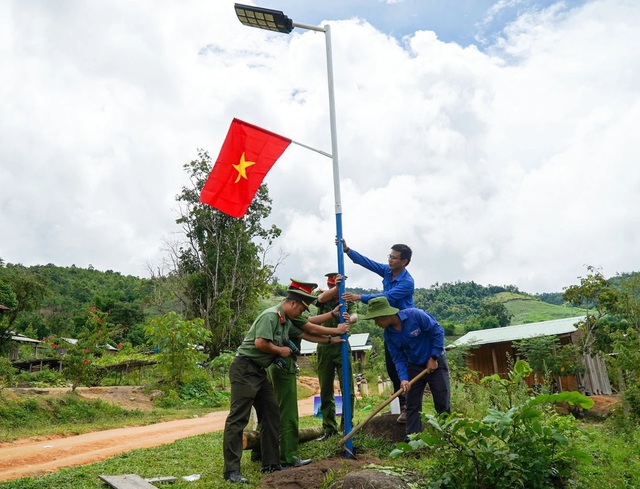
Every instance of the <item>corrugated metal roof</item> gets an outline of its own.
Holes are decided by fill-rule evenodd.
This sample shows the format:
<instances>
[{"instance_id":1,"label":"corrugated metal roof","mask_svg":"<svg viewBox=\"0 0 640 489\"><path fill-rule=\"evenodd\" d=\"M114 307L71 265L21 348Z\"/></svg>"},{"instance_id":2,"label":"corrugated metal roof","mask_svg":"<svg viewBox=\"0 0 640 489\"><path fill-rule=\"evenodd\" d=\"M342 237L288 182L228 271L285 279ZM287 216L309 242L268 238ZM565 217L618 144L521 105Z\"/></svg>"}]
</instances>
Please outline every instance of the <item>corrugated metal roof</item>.
<instances>
[{"instance_id":1,"label":"corrugated metal roof","mask_svg":"<svg viewBox=\"0 0 640 489\"><path fill-rule=\"evenodd\" d=\"M512 341L539 336L554 336L563 334L572 333L578 329L574 325L585 318L585 316L559 319L541 322L531 323L469 332L452 343L450 347L469 344L478 345Z\"/></svg>"},{"instance_id":2,"label":"corrugated metal roof","mask_svg":"<svg viewBox=\"0 0 640 489\"><path fill-rule=\"evenodd\" d=\"M369 339L369 333L360 333L358 334L353 334L349 336L349 342L352 351L356 351L369 350L373 348ZM301 341L301 346L300 350L302 355L306 355L311 354L316 352L317 343L309 342L303 339Z\"/></svg>"},{"instance_id":3,"label":"corrugated metal roof","mask_svg":"<svg viewBox=\"0 0 640 489\"><path fill-rule=\"evenodd\" d=\"M13 333L11 339L15 341L24 342L37 343L41 343L41 340L38 340L27 337L22 334L18 333L10 332Z\"/></svg>"}]
</instances>

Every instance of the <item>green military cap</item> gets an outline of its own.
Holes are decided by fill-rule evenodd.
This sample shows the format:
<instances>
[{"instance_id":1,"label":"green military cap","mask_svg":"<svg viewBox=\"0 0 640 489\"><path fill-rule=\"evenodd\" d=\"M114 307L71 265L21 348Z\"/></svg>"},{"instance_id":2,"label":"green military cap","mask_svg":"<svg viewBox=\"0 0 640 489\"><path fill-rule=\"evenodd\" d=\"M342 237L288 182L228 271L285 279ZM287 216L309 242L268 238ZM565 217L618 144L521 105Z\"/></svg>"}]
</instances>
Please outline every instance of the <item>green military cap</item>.
<instances>
[{"instance_id":1,"label":"green military cap","mask_svg":"<svg viewBox=\"0 0 640 489\"><path fill-rule=\"evenodd\" d=\"M307 282L295 279L290 279L291 282L287 290L288 294L288 297L296 300L302 303L308 309L310 305L314 303L317 298L311 293L317 286L317 284L312 282Z\"/></svg>"},{"instance_id":2,"label":"green military cap","mask_svg":"<svg viewBox=\"0 0 640 489\"><path fill-rule=\"evenodd\" d=\"M366 314L361 319L372 319L383 316L387 316L394 315L399 312L399 309L391 307L386 297L382 296L370 300L368 303L368 309Z\"/></svg>"}]
</instances>

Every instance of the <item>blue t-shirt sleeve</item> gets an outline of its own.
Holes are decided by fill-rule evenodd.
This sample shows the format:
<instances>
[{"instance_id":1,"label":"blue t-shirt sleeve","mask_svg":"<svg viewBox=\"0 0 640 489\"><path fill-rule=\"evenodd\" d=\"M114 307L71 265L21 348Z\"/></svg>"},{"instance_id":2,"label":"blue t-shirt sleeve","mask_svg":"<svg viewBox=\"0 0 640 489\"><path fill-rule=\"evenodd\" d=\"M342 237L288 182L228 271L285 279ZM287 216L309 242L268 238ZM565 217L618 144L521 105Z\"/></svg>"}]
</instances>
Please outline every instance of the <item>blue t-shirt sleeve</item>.
<instances>
[{"instance_id":1,"label":"blue t-shirt sleeve","mask_svg":"<svg viewBox=\"0 0 640 489\"><path fill-rule=\"evenodd\" d=\"M365 304L368 304L369 301L377 297L385 296L385 294L384 293L381 293L377 294L361 294L361 302Z\"/></svg>"},{"instance_id":2,"label":"blue t-shirt sleeve","mask_svg":"<svg viewBox=\"0 0 640 489\"><path fill-rule=\"evenodd\" d=\"M360 254L352 249L347 252L347 256L355 263L383 277L385 272L385 264L373 261L366 257Z\"/></svg>"}]
</instances>

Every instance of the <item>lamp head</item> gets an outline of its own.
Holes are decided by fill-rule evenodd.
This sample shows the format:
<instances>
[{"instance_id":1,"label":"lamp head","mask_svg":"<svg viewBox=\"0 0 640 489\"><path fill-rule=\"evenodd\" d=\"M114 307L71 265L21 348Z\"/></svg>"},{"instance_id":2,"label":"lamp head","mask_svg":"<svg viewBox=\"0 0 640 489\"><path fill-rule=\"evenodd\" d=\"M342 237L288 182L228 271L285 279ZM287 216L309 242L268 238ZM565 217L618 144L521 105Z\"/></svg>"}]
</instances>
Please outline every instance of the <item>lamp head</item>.
<instances>
[{"instance_id":1,"label":"lamp head","mask_svg":"<svg viewBox=\"0 0 640 489\"><path fill-rule=\"evenodd\" d=\"M293 21L290 19L281 11L246 5L236 3L234 6L237 17L243 25L288 34L293 30Z\"/></svg>"}]
</instances>

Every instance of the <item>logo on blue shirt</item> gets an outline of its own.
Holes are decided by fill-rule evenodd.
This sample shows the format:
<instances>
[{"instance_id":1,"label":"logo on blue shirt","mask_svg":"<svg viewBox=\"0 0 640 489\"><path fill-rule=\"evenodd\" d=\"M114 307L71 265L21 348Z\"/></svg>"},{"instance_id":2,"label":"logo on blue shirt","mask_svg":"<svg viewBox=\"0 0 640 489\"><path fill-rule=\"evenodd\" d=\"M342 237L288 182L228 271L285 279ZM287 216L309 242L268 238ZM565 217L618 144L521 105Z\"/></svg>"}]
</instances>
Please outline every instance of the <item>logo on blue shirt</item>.
<instances>
[{"instance_id":1,"label":"logo on blue shirt","mask_svg":"<svg viewBox=\"0 0 640 489\"><path fill-rule=\"evenodd\" d=\"M417 337L419 335L420 331L421 330L417 329L412 331L408 334L413 337Z\"/></svg>"}]
</instances>

